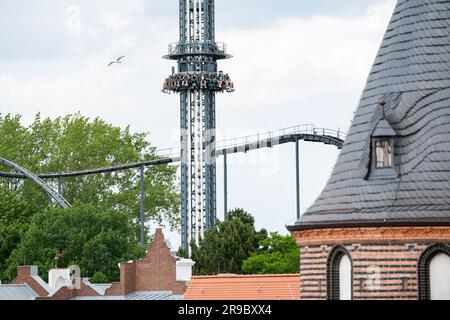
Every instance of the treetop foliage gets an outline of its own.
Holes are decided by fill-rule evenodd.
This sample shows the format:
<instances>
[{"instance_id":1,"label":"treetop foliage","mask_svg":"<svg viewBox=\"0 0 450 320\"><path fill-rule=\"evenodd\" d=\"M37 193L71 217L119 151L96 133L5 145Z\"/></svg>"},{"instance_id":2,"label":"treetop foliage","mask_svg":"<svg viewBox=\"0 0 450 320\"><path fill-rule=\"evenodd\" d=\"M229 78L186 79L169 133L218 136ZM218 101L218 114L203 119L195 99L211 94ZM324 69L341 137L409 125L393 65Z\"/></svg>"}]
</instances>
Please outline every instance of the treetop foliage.
<instances>
[{"instance_id":1,"label":"treetop foliage","mask_svg":"<svg viewBox=\"0 0 450 320\"><path fill-rule=\"evenodd\" d=\"M42 118L38 113L30 126L23 126L19 115L0 115L0 156L16 163L35 173L65 172L98 168L156 159L155 148L146 139L147 133L131 133L129 127L123 129L113 126L98 118L91 120L77 113L54 119ZM139 216L139 170L127 170L122 172L62 179L63 196L71 203L93 204L106 208L112 208L120 210L137 220ZM168 223L174 229L179 228L179 202L178 187L176 183L176 167L166 165L146 169L145 192L146 222ZM51 201L45 193L29 181L8 180L4 179L0 181L0 187L14 191L19 198L26 199L28 205L36 211L52 205ZM56 181L46 180L47 183L56 188ZM5 166L0 166L0 170L9 171Z\"/></svg>"},{"instance_id":2,"label":"treetop foliage","mask_svg":"<svg viewBox=\"0 0 450 320\"><path fill-rule=\"evenodd\" d=\"M80 205L67 209L52 208L36 213L31 220L30 224L20 243L7 260L7 267L4 274L11 280L16 276L16 266L21 265L37 265L44 280L49 269L56 267L65 268L71 265L78 265L85 276L92 276L100 272L110 281L118 281L120 272L118 267L118 263L143 257L145 253L145 247L139 245L130 236L132 232L132 226L127 215L118 211L101 209L91 205Z\"/></svg>"},{"instance_id":3,"label":"treetop foliage","mask_svg":"<svg viewBox=\"0 0 450 320\"><path fill-rule=\"evenodd\" d=\"M66 210L56 209L54 203L43 191L28 180L0 178L0 280L11 280L15 275L17 266L25 264L37 264L44 276L47 269L55 265L54 255L58 255L58 266L78 264L87 277L95 275L98 281L116 280L118 275L117 263L139 257L142 251L137 243L140 238L139 218L140 170L134 169L120 172L62 179L62 195L72 204L72 208ZM155 148L146 139L148 133L131 133L129 127L122 129L97 118L92 120L77 113L54 119L43 118L38 113L30 125L23 125L21 115L0 115L0 156L18 164L34 173L66 172L98 168L157 159ZM169 165L146 168L145 173L145 222L169 226L173 229L179 229L179 206L180 202L176 174L177 168ZM48 185L56 190L57 180L44 180ZM0 171L11 172L6 166L0 165ZM146 229L146 241L151 240Z\"/></svg>"}]
</instances>

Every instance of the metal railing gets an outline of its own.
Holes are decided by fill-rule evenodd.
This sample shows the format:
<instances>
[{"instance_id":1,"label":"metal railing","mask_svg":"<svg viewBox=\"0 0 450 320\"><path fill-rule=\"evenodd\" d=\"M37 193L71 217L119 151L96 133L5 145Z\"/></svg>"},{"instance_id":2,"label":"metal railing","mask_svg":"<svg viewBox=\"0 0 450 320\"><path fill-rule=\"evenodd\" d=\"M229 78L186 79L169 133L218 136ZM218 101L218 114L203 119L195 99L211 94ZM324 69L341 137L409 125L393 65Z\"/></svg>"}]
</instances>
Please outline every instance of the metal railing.
<instances>
[{"instance_id":1,"label":"metal railing","mask_svg":"<svg viewBox=\"0 0 450 320\"><path fill-rule=\"evenodd\" d=\"M160 149L156 150L156 156L159 158L175 158L180 157L181 153L181 148L179 147L174 147L170 148Z\"/></svg>"},{"instance_id":2,"label":"metal railing","mask_svg":"<svg viewBox=\"0 0 450 320\"><path fill-rule=\"evenodd\" d=\"M265 141L283 137L290 135L306 134L310 135L328 137L335 138L341 140L345 140L346 134L340 130L336 130L316 127L314 124L308 124L304 125L299 125L295 126L253 135L220 141L216 143L216 149L221 150Z\"/></svg>"},{"instance_id":3,"label":"metal railing","mask_svg":"<svg viewBox=\"0 0 450 320\"><path fill-rule=\"evenodd\" d=\"M169 56L173 55L188 54L212 54L227 55L227 47L225 43L217 42L193 42L183 43L178 42L169 44L168 51Z\"/></svg>"}]
</instances>

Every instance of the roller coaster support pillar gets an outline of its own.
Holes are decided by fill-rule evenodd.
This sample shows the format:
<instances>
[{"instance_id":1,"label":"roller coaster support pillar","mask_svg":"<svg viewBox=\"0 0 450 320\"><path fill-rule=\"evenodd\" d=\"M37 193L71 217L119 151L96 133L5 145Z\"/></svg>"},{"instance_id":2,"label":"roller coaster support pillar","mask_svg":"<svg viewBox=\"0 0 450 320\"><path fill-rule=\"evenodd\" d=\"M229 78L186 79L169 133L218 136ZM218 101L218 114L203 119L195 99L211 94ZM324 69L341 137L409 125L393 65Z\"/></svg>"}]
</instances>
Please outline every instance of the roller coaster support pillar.
<instances>
[{"instance_id":1,"label":"roller coaster support pillar","mask_svg":"<svg viewBox=\"0 0 450 320\"><path fill-rule=\"evenodd\" d=\"M145 168L141 166L140 171L140 217L141 237L141 244L144 245L145 243L145 209L144 205L145 195L144 185L145 179Z\"/></svg>"},{"instance_id":2,"label":"roller coaster support pillar","mask_svg":"<svg viewBox=\"0 0 450 320\"><path fill-rule=\"evenodd\" d=\"M296 161L296 192L297 212L297 219L299 219L301 214L300 207L300 167L299 144L299 140L297 139L295 143Z\"/></svg>"},{"instance_id":3,"label":"roller coaster support pillar","mask_svg":"<svg viewBox=\"0 0 450 320\"><path fill-rule=\"evenodd\" d=\"M60 177L57 178L58 188L58 194L62 196L62 178Z\"/></svg>"},{"instance_id":4,"label":"roller coaster support pillar","mask_svg":"<svg viewBox=\"0 0 450 320\"><path fill-rule=\"evenodd\" d=\"M228 216L228 191L227 172L227 154L225 151L224 156L224 220L226 220Z\"/></svg>"}]
</instances>

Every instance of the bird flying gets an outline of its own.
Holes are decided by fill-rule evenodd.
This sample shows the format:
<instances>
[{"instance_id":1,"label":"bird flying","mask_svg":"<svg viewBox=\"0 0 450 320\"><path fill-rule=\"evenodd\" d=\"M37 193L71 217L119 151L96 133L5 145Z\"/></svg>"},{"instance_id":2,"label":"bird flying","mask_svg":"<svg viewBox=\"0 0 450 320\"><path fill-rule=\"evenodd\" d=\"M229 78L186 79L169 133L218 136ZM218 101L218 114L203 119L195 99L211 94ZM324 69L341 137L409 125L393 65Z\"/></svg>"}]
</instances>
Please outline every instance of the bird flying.
<instances>
[{"instance_id":1,"label":"bird flying","mask_svg":"<svg viewBox=\"0 0 450 320\"><path fill-rule=\"evenodd\" d=\"M120 57L115 61L110 62L108 65L108 67L109 67L114 64L121 64L122 62L121 60L127 56L122 56Z\"/></svg>"}]
</instances>

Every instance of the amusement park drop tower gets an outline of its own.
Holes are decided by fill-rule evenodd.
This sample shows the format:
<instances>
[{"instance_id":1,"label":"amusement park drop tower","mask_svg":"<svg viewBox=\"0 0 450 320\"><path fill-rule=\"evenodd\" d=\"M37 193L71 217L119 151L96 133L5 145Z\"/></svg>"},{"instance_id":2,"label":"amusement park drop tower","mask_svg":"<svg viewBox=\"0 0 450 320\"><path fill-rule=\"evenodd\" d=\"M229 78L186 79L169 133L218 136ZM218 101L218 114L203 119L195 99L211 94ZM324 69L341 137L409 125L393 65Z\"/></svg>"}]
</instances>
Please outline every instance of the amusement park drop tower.
<instances>
[{"instance_id":1,"label":"amusement park drop tower","mask_svg":"<svg viewBox=\"0 0 450 320\"><path fill-rule=\"evenodd\" d=\"M214 227L216 222L216 161L215 154L216 130L215 92L233 91L233 86L228 77L218 70L217 61L232 57L226 53L226 45L215 42L215 7L214 0L179 0L180 42L169 45L169 54L164 58L178 61L178 70L169 77L164 85L164 90L168 92L172 91L180 94L181 129L181 182L182 246L183 250L190 251L189 246L191 241L198 244L205 230Z\"/></svg>"}]
</instances>

